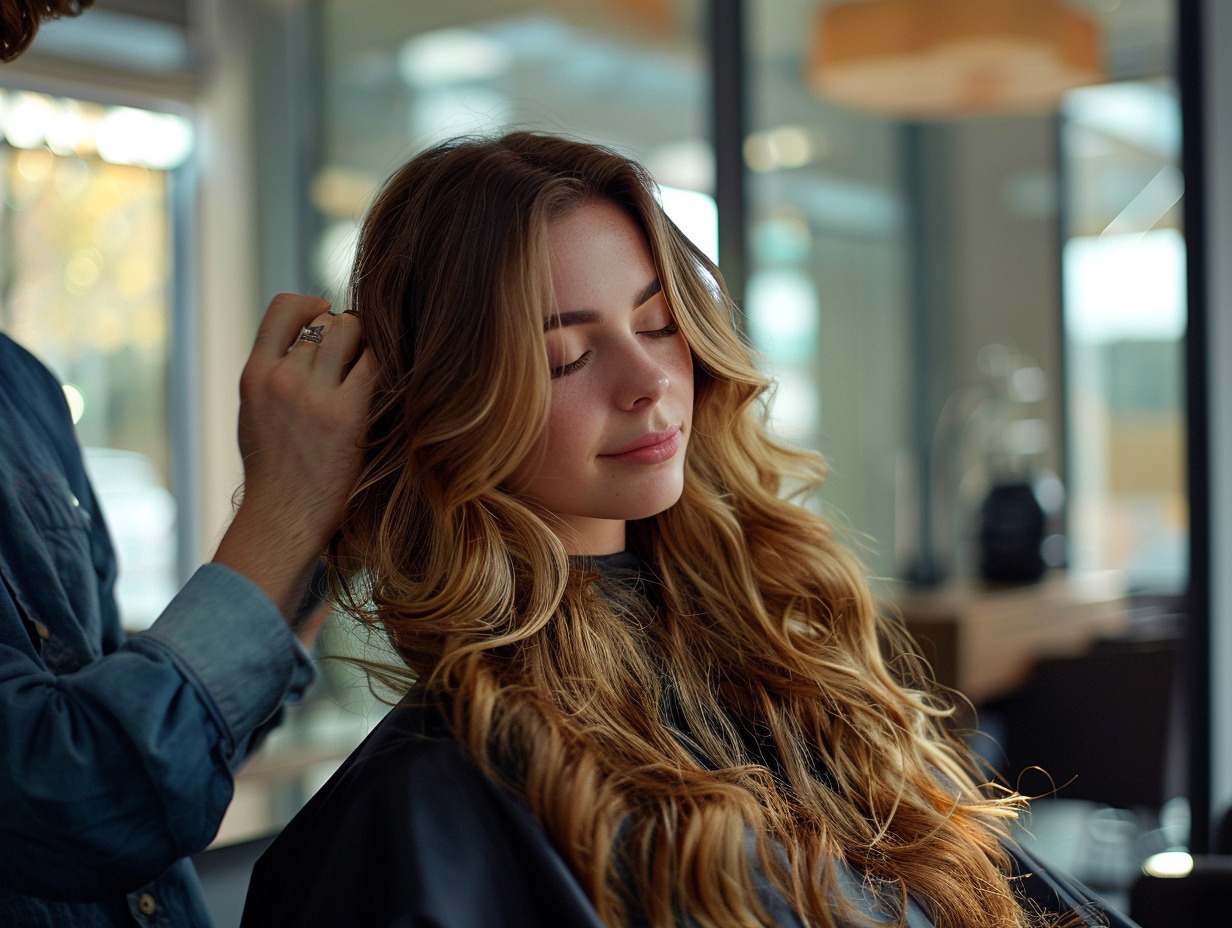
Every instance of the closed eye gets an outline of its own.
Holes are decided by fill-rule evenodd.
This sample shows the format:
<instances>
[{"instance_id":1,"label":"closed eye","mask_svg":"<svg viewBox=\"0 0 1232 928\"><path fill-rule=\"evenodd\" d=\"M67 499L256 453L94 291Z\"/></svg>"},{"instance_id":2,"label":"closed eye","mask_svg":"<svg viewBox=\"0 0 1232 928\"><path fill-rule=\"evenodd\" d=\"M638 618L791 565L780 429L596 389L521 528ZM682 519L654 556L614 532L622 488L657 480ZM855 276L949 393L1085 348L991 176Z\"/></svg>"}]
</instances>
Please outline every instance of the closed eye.
<instances>
[{"instance_id":1,"label":"closed eye","mask_svg":"<svg viewBox=\"0 0 1232 928\"><path fill-rule=\"evenodd\" d=\"M677 334L678 330L677 324L673 321L662 328L655 330L647 331L639 333L649 338L665 338Z\"/></svg>"},{"instance_id":2,"label":"closed eye","mask_svg":"<svg viewBox=\"0 0 1232 928\"><path fill-rule=\"evenodd\" d=\"M567 376L580 370L589 363L592 352L588 350L575 360L566 364L551 369L550 376L554 379ZM661 328L637 333L647 338L656 339L667 338L675 335L679 332L677 324L673 321Z\"/></svg>"},{"instance_id":3,"label":"closed eye","mask_svg":"<svg viewBox=\"0 0 1232 928\"><path fill-rule=\"evenodd\" d=\"M591 355L591 351L587 351L577 359L561 366L551 369L550 375L554 379L571 374L579 370L588 363Z\"/></svg>"}]
</instances>

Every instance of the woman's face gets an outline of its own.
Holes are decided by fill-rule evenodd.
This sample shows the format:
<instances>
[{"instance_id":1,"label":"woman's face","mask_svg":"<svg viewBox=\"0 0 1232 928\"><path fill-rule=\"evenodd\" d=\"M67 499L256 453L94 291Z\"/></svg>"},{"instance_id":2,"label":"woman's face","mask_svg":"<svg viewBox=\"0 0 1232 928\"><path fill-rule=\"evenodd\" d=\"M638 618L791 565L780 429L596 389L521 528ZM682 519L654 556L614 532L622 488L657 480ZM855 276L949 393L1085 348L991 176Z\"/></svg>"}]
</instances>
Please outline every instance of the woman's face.
<instances>
[{"instance_id":1,"label":"woman's face","mask_svg":"<svg viewBox=\"0 0 1232 928\"><path fill-rule=\"evenodd\" d=\"M554 517L552 525L570 554L606 554L625 549L625 520L652 517L680 499L693 402L693 360L664 298L645 236L627 213L610 201L594 200L549 225L549 251L553 289L559 316L545 316L545 336L552 377L550 419L534 450L514 473L510 488L538 503Z\"/></svg>"}]
</instances>

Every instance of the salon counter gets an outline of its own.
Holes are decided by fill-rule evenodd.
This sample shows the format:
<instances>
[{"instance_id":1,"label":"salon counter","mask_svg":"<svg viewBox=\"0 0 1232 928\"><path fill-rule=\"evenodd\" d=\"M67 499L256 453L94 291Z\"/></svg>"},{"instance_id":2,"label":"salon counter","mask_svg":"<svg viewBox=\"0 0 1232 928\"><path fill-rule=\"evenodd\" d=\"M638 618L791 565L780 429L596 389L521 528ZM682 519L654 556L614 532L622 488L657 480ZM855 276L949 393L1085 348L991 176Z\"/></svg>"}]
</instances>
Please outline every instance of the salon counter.
<instances>
[{"instance_id":1,"label":"salon counter","mask_svg":"<svg viewBox=\"0 0 1232 928\"><path fill-rule=\"evenodd\" d=\"M967 580L929 590L902 587L892 592L889 600L931 664L938 683L956 689L977 705L1011 692L1025 682L1034 663L1041 658L1072 656L1085 652L1096 639L1124 633L1129 623L1129 607L1122 575L1114 571L1075 576L1056 571L1037 584L1017 586L990 586Z\"/></svg>"}]
</instances>

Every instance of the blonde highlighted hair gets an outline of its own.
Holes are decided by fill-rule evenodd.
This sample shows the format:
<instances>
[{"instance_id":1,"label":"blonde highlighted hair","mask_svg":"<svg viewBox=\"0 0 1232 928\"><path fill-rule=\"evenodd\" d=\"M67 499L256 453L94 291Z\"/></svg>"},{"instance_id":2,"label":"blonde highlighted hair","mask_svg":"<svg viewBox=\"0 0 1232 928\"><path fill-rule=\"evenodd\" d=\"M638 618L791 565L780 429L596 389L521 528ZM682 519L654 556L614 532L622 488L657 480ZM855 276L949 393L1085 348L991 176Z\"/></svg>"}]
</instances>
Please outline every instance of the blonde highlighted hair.
<instances>
[{"instance_id":1,"label":"blonde highlighted hair","mask_svg":"<svg viewBox=\"0 0 1232 928\"><path fill-rule=\"evenodd\" d=\"M641 919L659 928L687 915L703 926L772 925L756 890L756 870L780 890L808 925L836 926L844 915L836 862L845 862L901 900L908 892L945 928L1031 925L1015 898L1002 841L1020 800L980 788L977 765L943 727L944 714L899 628L875 605L861 568L819 516L783 496L813 490L825 476L821 458L777 442L765 428L763 379L737 330L717 269L666 219L643 168L612 150L524 131L496 139L457 139L416 156L386 182L363 223L349 296L380 369L365 469L332 552L339 597L360 620L377 623L405 665L400 674L439 699L453 733L483 768L525 797L608 926ZM606 592L586 560L571 559L536 509L503 486L546 422L551 385L542 324L553 306L545 237L550 222L595 199L622 207L645 234L667 301L695 359L695 402L682 499L664 513L629 525L629 537L652 571L653 596L630 601Z\"/></svg>"}]
</instances>

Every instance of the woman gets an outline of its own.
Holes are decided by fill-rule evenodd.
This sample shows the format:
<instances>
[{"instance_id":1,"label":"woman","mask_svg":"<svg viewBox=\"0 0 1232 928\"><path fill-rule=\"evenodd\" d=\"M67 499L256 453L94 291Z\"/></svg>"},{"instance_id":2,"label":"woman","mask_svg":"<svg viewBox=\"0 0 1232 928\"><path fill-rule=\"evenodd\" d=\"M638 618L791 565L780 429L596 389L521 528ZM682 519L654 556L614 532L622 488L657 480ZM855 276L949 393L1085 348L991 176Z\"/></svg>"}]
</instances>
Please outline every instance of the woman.
<instances>
[{"instance_id":1,"label":"woman","mask_svg":"<svg viewBox=\"0 0 1232 928\"><path fill-rule=\"evenodd\" d=\"M795 502L822 482L822 459L778 442L765 429L765 382L737 331L717 270L666 218L641 167L606 149L527 132L492 140L457 140L418 155L389 180L364 221L349 295L380 369L366 468L332 552L338 599L349 612L380 627L404 665L397 674L411 693L289 827L256 867L245 925L838 925L888 922L922 927L1090 924L1070 911L1069 887L1041 876L1018 878L1006 835L1021 798L981 785L976 763L942 725L949 711L932 694L899 629L876 609L862 571L821 518Z\"/></svg>"}]
</instances>

